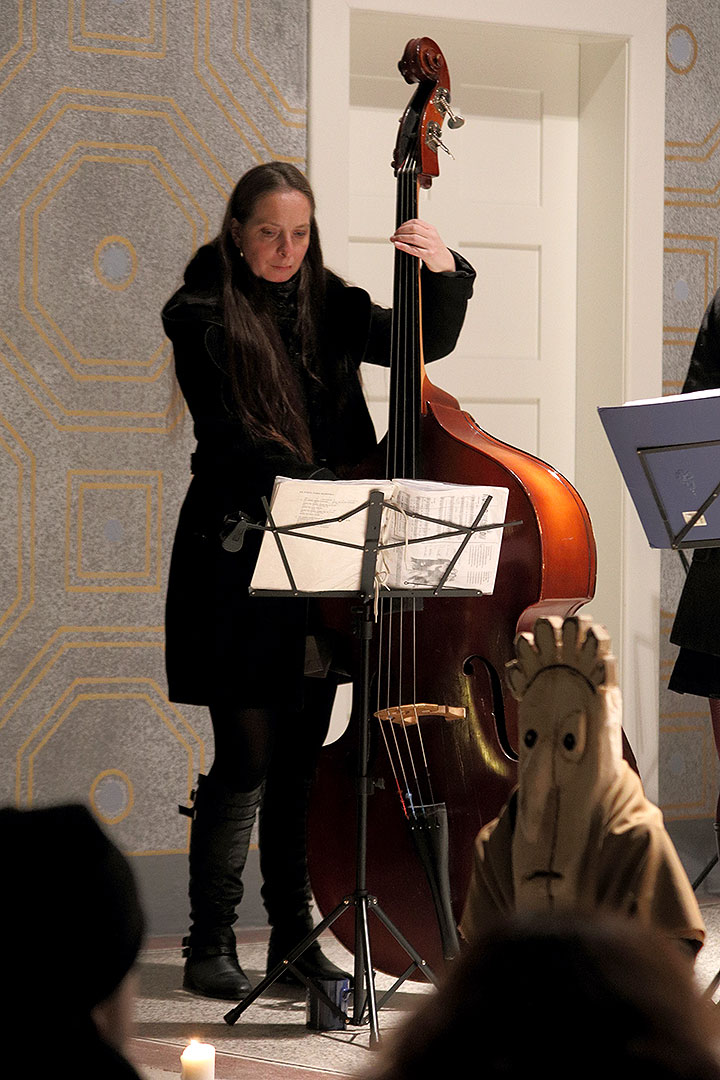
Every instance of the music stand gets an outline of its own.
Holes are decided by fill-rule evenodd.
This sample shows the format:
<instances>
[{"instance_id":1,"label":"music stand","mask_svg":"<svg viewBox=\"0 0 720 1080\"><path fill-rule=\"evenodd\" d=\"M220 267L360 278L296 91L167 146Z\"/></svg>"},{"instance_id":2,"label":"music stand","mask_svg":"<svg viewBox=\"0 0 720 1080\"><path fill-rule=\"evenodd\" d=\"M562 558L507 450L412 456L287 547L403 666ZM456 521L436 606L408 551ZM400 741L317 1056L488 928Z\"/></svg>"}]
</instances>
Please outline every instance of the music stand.
<instances>
[{"instance_id":1,"label":"music stand","mask_svg":"<svg viewBox=\"0 0 720 1080\"><path fill-rule=\"evenodd\" d=\"M716 501L720 492L720 439L716 437L720 424L720 391L703 391L694 394L676 395L648 401L630 402L623 406L597 409L650 545L677 551L687 575L689 565L685 550L720 546L720 504ZM720 853L720 823L715 815L716 852L692 883L693 890L697 889L718 862ZM720 982L720 971L709 987L710 994ZM687 431L692 431L696 438L687 441Z\"/></svg>"},{"instance_id":2,"label":"music stand","mask_svg":"<svg viewBox=\"0 0 720 1080\"><path fill-rule=\"evenodd\" d=\"M230 1025L288 969L340 1020L361 1026L367 1008L371 1048L379 1042L378 1012L410 975L417 971L437 986L437 978L427 963L384 912L375 895L368 894L366 876L368 800L372 790L372 781L368 774L370 693L370 651L376 592L376 565L379 552L399 544L381 544L380 537L383 509L396 510L379 489L372 489L367 500L338 517L277 526L266 499L262 500L268 524L253 523L242 514L227 532L223 541L226 551L239 550L247 528L273 533L288 582L288 589L250 589L253 596L312 596L353 597L362 599L362 617L359 630L361 649L358 711L360 732L356 761L357 809L355 886L326 917L281 960L252 991L223 1017ZM293 964L316 939L351 907L355 910L354 988L352 1019L348 1017L324 991ZM358 549L361 553L360 590L307 591L298 589L282 540L285 535ZM457 550L446 566L436 586L383 590L382 595L387 597L482 596L481 590L447 588L447 581L474 533L495 529L503 529L521 522L483 524L482 520L492 500L488 494L471 525L466 525L404 510L405 515L441 526L445 532L400 541L402 545L462 537ZM378 1001L375 990L368 917L371 910L407 954L410 964ZM344 520L368 510L364 541L361 545L306 533L308 528Z\"/></svg>"},{"instance_id":3,"label":"music stand","mask_svg":"<svg viewBox=\"0 0 720 1080\"><path fill-rule=\"evenodd\" d=\"M720 391L707 391L694 394L678 395L645 401L629 402L622 406L598 408L598 413L651 547L678 550L686 570L688 565L683 553L686 548L720 546L720 504L716 502L720 489ZM688 440L688 432L692 432L693 440Z\"/></svg>"}]
</instances>

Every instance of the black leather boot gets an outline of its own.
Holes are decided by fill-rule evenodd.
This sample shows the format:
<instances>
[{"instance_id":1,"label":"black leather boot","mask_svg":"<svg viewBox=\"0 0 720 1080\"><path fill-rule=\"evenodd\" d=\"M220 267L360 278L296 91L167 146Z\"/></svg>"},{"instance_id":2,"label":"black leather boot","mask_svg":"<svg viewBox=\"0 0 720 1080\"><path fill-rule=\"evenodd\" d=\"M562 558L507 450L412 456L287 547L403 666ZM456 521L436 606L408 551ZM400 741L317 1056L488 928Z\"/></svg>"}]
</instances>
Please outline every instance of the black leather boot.
<instances>
[{"instance_id":1,"label":"black leather boot","mask_svg":"<svg viewBox=\"0 0 720 1080\"><path fill-rule=\"evenodd\" d=\"M262 895L271 928L267 960L268 973L312 930L311 893L306 854L306 826L310 781L296 775L287 775L279 783L277 775L267 778L265 798L260 810L259 829L260 863L263 880ZM292 963L308 978L316 980L337 980L352 977L327 959L316 940ZM303 985L289 969L276 981L290 984ZM282 783L282 798L278 797L278 784Z\"/></svg>"},{"instance_id":2,"label":"black leather boot","mask_svg":"<svg viewBox=\"0 0 720 1080\"><path fill-rule=\"evenodd\" d=\"M189 936L183 939L185 963L183 988L198 995L236 1001L251 991L251 984L238 963L233 925L237 918L236 909L243 896L242 875L247 857L251 834L262 791L261 787L247 793L239 793L228 789L210 776L200 776L194 802L189 864L190 872L189 891L191 910L191 924Z\"/></svg>"}]
</instances>

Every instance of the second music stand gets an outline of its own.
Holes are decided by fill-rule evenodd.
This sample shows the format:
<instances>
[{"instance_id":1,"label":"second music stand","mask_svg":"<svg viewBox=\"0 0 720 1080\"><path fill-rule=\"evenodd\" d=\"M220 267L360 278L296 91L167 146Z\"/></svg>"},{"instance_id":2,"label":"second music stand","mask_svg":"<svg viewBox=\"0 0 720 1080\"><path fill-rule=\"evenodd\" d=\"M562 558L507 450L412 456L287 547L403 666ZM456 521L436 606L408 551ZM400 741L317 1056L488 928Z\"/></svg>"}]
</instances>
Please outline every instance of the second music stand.
<instances>
[{"instance_id":1,"label":"second music stand","mask_svg":"<svg viewBox=\"0 0 720 1080\"><path fill-rule=\"evenodd\" d=\"M685 550L720 546L720 515L715 504L720 494L720 439L716 437L720 412L719 393L700 392L598 410L614 453L650 546L677 551L686 575L690 567ZM716 850L692 883L693 891L698 888L718 862L720 854L720 797L714 823ZM710 997L720 983L720 970L704 993ZM691 431L695 439L686 438Z\"/></svg>"}]
</instances>

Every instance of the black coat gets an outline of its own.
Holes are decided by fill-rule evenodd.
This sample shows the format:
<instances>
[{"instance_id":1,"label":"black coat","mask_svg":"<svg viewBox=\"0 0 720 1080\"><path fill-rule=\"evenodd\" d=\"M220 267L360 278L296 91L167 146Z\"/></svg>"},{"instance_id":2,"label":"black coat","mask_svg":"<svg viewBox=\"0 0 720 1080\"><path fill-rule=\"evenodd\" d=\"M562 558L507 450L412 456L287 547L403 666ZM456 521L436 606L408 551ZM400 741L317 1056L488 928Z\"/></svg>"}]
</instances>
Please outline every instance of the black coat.
<instances>
[{"instance_id":1,"label":"black coat","mask_svg":"<svg viewBox=\"0 0 720 1080\"><path fill-rule=\"evenodd\" d=\"M249 597L248 590L262 534L250 531L240 552L230 554L221 547L220 536L225 516L242 510L256 520L263 519L261 497L270 495L276 474L300 478L328 475L362 462L377 445L357 370L362 362L389 365L391 313L373 304L368 294L327 272L326 300L318 347L320 369L329 362L340 367L340 403L326 392L315 393L309 417L313 445L320 450L310 466L276 441L254 441L233 413L232 394L226 366L218 258L211 244L200 250L186 270L185 284L163 308L163 326L173 345L177 377L194 421L197 448L192 460L193 478L181 510L172 553L166 608L166 662L170 700L199 705L230 698L238 705L254 707L300 703L308 613L306 600ZM423 273L424 310L438 315L425 321L424 344L425 360L441 358L453 349L462 326L474 279L472 268L459 259L456 273Z\"/></svg>"},{"instance_id":2,"label":"black coat","mask_svg":"<svg viewBox=\"0 0 720 1080\"><path fill-rule=\"evenodd\" d=\"M713 686L720 682L720 548L701 548L694 551L690 568L681 596L670 640L688 650L706 654ZM720 289L705 312L693 351L683 393L720 388ZM678 689L682 687L671 682L671 688Z\"/></svg>"}]
</instances>

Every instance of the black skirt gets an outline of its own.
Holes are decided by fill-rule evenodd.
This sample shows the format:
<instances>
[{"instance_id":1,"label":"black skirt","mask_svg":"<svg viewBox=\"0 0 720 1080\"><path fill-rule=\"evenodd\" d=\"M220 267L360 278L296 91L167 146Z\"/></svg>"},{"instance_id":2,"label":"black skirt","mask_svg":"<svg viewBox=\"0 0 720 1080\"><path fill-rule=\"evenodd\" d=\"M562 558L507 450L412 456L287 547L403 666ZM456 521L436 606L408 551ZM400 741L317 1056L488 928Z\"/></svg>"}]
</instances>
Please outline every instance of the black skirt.
<instances>
[{"instance_id":1,"label":"black skirt","mask_svg":"<svg viewBox=\"0 0 720 1080\"><path fill-rule=\"evenodd\" d=\"M678 693L691 694L707 698L720 698L720 656L681 647L669 681L669 689Z\"/></svg>"}]
</instances>

